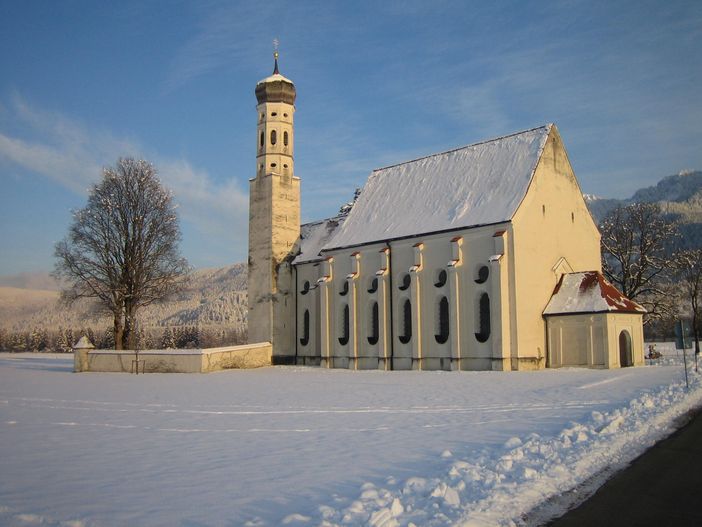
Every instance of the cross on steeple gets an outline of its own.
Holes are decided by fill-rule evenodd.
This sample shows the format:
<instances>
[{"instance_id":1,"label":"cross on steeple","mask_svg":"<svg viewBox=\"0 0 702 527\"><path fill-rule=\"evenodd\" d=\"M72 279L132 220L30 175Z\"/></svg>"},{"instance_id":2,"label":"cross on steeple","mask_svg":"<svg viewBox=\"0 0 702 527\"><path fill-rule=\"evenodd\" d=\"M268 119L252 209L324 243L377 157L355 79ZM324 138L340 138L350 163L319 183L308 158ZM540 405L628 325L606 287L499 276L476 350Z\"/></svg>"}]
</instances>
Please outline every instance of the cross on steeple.
<instances>
[{"instance_id":1,"label":"cross on steeple","mask_svg":"<svg viewBox=\"0 0 702 527\"><path fill-rule=\"evenodd\" d=\"M278 61L279 51L278 53L279 41L276 37L273 41L274 51L274 69L273 74L279 74Z\"/></svg>"}]
</instances>

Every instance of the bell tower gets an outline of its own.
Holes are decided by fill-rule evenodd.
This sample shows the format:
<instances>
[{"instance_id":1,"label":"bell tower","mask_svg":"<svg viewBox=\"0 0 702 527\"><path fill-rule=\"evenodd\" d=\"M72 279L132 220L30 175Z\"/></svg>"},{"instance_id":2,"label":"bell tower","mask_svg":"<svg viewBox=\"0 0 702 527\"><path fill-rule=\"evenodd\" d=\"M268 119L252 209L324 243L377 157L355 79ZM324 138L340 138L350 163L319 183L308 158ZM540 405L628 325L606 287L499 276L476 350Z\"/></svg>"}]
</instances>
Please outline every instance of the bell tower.
<instances>
[{"instance_id":1,"label":"bell tower","mask_svg":"<svg viewBox=\"0 0 702 527\"><path fill-rule=\"evenodd\" d=\"M297 243L300 233L300 179L294 175L294 118L296 91L293 82L279 73L278 54L277 49L274 54L274 74L258 82L255 91L257 101L256 176L250 180L248 276L248 343L271 342L273 346L273 361L278 364L293 363L295 359L295 311L294 307L295 299L291 262L297 251Z\"/></svg>"}]
</instances>

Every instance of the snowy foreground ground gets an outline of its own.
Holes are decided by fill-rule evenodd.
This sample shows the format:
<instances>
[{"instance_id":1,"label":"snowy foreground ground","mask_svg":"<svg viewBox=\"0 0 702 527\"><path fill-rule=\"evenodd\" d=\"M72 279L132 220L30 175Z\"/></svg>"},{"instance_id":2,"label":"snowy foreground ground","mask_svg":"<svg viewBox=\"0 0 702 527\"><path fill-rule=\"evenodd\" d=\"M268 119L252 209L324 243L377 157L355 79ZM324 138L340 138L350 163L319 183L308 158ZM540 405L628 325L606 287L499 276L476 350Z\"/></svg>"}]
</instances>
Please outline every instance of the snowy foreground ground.
<instances>
[{"instance_id":1,"label":"snowy foreground ground","mask_svg":"<svg viewBox=\"0 0 702 527\"><path fill-rule=\"evenodd\" d=\"M537 523L566 505L557 497L572 488L591 486L672 431L676 418L702 403L701 378L692 372L690 391L686 393L681 359L671 350L660 365L620 370L565 369L536 372L358 372L289 367L201 374L72 374L72 356L0 354L0 525L120 526L349 525L459 525L468 526ZM525 514L549 499L550 506Z\"/></svg>"}]
</instances>

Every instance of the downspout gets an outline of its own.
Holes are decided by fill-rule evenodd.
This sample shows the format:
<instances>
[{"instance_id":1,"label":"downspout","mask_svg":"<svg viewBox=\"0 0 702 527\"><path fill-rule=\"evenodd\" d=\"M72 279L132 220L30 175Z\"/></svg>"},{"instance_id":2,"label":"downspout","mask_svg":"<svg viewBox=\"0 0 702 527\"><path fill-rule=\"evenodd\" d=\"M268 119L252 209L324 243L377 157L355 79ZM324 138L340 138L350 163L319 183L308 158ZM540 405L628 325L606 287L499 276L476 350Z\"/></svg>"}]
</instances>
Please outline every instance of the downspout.
<instances>
[{"instance_id":1,"label":"downspout","mask_svg":"<svg viewBox=\"0 0 702 527\"><path fill-rule=\"evenodd\" d=\"M388 265L389 287L390 320L390 370L394 370L394 330L393 301L393 293L392 270L392 254L390 242L388 241L386 245L388 249Z\"/></svg>"}]
</instances>

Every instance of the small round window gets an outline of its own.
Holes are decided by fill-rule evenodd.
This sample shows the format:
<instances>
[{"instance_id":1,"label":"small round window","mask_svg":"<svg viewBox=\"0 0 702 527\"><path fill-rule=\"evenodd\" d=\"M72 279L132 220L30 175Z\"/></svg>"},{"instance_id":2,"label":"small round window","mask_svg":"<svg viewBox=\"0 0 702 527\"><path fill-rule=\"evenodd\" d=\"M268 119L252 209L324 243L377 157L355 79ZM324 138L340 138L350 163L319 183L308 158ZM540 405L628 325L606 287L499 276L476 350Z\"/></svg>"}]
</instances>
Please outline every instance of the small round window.
<instances>
[{"instance_id":1,"label":"small round window","mask_svg":"<svg viewBox=\"0 0 702 527\"><path fill-rule=\"evenodd\" d=\"M377 291L378 287L378 278L374 277L371 281L368 289L368 293L374 293Z\"/></svg>"},{"instance_id":2,"label":"small round window","mask_svg":"<svg viewBox=\"0 0 702 527\"><path fill-rule=\"evenodd\" d=\"M489 277L489 269L487 265L482 265L477 268L475 277L474 281L479 284L485 283Z\"/></svg>"}]
</instances>

